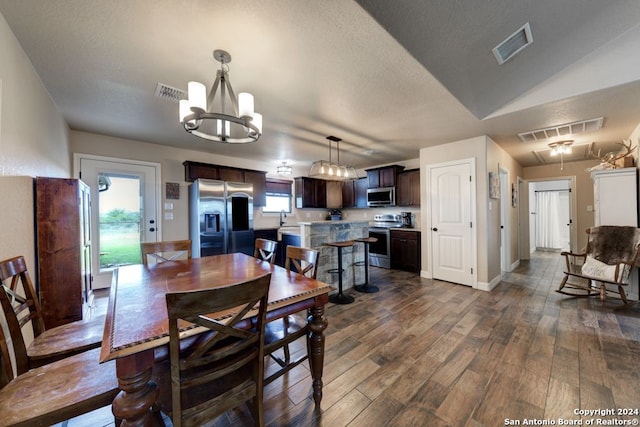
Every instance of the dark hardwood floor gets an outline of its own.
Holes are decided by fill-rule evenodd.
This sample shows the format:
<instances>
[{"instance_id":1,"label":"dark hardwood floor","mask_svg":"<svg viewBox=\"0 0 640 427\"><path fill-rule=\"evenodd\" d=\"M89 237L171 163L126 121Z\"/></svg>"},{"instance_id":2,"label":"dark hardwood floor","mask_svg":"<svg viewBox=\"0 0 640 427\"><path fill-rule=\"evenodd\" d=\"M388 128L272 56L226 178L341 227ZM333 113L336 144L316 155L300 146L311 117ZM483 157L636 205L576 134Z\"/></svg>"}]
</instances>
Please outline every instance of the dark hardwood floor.
<instances>
[{"instance_id":1,"label":"dark hardwood floor","mask_svg":"<svg viewBox=\"0 0 640 427\"><path fill-rule=\"evenodd\" d=\"M640 415L618 416L578 415L576 411L640 408L640 304L624 310L612 310L613 303L602 306L600 299L577 299L554 292L562 277L561 256L555 253L537 253L502 281L492 292L477 291L463 286L425 279L410 273L372 268L372 280L380 289L379 293L365 294L349 291L356 299L355 303L343 306L328 304L323 398L320 412L314 409L308 366L304 364L269 385L265 391L266 425L279 426L483 426L526 425L525 420L574 420L596 419L593 425L604 425L613 418L624 420L640 419ZM214 426L252 425L248 409L239 408L218 419ZM114 425L107 409L101 421L84 421L82 416L68 425ZM302 341L295 351L306 351Z\"/></svg>"}]
</instances>

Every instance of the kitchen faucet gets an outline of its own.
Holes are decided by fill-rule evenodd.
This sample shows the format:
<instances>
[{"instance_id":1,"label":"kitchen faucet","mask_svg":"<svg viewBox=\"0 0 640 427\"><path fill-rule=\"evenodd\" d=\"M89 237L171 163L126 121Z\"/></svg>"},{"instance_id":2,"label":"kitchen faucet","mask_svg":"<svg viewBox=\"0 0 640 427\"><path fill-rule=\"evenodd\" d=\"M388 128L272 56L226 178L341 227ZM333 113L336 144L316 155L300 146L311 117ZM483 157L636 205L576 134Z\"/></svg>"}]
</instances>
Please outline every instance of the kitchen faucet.
<instances>
[{"instance_id":1,"label":"kitchen faucet","mask_svg":"<svg viewBox=\"0 0 640 427\"><path fill-rule=\"evenodd\" d=\"M280 226L282 227L285 223L283 219L284 218L288 217L287 216L284 210L281 210L280 213Z\"/></svg>"}]
</instances>

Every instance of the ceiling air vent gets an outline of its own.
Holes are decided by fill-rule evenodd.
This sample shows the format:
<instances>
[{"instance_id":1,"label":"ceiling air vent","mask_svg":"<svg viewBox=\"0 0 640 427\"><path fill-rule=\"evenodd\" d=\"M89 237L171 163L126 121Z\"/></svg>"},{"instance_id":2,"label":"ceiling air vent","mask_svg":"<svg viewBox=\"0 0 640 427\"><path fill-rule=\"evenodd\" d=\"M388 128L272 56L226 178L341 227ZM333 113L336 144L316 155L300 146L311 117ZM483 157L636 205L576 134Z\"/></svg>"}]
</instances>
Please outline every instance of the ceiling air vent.
<instances>
[{"instance_id":1,"label":"ceiling air vent","mask_svg":"<svg viewBox=\"0 0 640 427\"><path fill-rule=\"evenodd\" d=\"M533 42L530 26L528 22L526 24L494 48L492 50L499 64L501 65L509 60L522 50Z\"/></svg>"},{"instance_id":2,"label":"ceiling air vent","mask_svg":"<svg viewBox=\"0 0 640 427\"><path fill-rule=\"evenodd\" d=\"M188 94L186 91L179 89L160 83L158 83L155 92L155 96L176 102L178 102L182 99L188 99Z\"/></svg>"},{"instance_id":3,"label":"ceiling air vent","mask_svg":"<svg viewBox=\"0 0 640 427\"><path fill-rule=\"evenodd\" d=\"M552 138L583 133L598 131L602 126L604 118L600 117L598 118L585 120L536 130L520 133L518 134L518 138L523 142L531 142L549 139Z\"/></svg>"}]
</instances>

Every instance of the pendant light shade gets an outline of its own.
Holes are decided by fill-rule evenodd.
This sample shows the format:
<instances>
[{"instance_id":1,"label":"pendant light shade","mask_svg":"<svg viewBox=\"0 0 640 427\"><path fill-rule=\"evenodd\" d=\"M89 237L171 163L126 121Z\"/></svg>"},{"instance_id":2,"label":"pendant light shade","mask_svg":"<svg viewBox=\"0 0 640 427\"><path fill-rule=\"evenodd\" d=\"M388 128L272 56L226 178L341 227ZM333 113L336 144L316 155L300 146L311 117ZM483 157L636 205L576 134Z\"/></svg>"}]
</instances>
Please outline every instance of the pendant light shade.
<instances>
[{"instance_id":1,"label":"pendant light shade","mask_svg":"<svg viewBox=\"0 0 640 427\"><path fill-rule=\"evenodd\" d=\"M327 180L343 181L346 180L355 180L359 178L355 169L349 165L340 164L339 157L339 143L341 139L334 136L328 136L329 144L329 160L318 160L313 163L309 171L309 177ZM331 142L336 142L337 159L336 163L332 162L331 153Z\"/></svg>"}]
</instances>

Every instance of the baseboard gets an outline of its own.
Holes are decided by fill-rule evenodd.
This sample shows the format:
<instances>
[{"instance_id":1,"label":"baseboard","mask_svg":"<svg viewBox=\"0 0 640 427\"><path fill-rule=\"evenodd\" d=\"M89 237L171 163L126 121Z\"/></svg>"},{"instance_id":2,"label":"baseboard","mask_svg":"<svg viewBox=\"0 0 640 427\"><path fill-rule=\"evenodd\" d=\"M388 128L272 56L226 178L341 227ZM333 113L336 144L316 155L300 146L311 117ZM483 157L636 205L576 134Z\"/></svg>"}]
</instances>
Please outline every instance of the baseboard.
<instances>
[{"instance_id":1,"label":"baseboard","mask_svg":"<svg viewBox=\"0 0 640 427\"><path fill-rule=\"evenodd\" d=\"M490 291L496 287L500 282L502 277L498 276L489 282L490 283L484 282L478 282L476 288L476 289L489 292Z\"/></svg>"}]
</instances>

